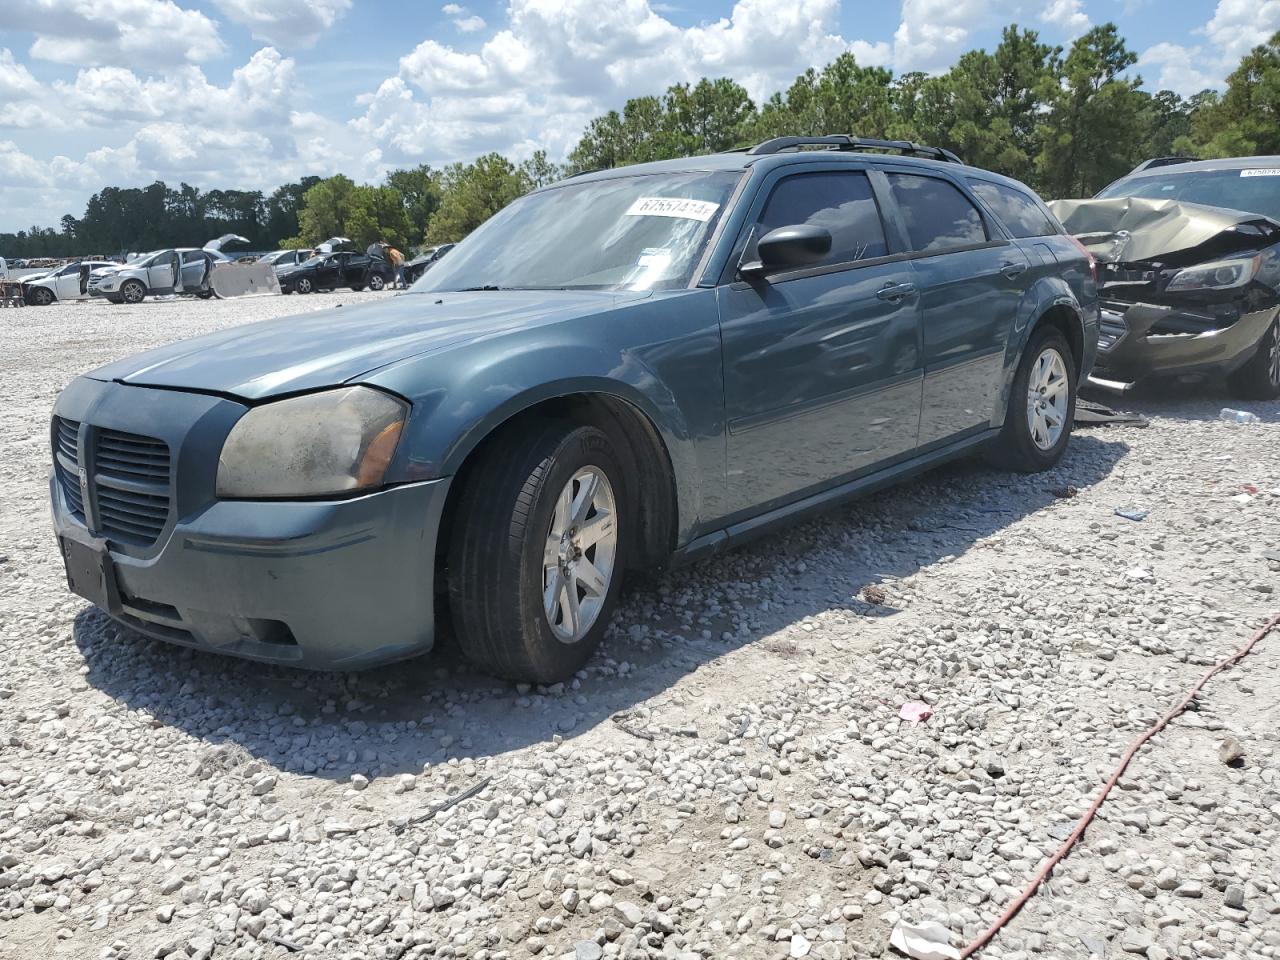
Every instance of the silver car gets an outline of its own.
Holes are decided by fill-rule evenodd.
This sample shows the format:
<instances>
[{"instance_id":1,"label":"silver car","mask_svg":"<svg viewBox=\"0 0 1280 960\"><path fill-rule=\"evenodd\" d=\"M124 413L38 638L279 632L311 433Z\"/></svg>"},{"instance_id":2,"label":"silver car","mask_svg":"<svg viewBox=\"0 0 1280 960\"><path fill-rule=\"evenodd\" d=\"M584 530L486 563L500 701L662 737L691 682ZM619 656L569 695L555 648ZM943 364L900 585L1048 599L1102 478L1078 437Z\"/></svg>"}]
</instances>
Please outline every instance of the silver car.
<instances>
[{"instance_id":1,"label":"silver car","mask_svg":"<svg viewBox=\"0 0 1280 960\"><path fill-rule=\"evenodd\" d=\"M190 248L164 249L145 254L127 263L93 271L87 289L91 296L104 298L115 303L140 303L149 295L186 294L207 298L213 295L209 280L214 263L233 261L220 250L223 245L233 241L247 243L246 239L232 233L210 241L202 249Z\"/></svg>"},{"instance_id":2,"label":"silver car","mask_svg":"<svg viewBox=\"0 0 1280 960\"><path fill-rule=\"evenodd\" d=\"M33 306L46 306L56 301L83 299L89 296L88 289L82 291L80 279L82 269L87 267L90 272L106 268L114 268L118 265L109 261L99 260L74 261L39 275L22 279L26 303Z\"/></svg>"}]
</instances>

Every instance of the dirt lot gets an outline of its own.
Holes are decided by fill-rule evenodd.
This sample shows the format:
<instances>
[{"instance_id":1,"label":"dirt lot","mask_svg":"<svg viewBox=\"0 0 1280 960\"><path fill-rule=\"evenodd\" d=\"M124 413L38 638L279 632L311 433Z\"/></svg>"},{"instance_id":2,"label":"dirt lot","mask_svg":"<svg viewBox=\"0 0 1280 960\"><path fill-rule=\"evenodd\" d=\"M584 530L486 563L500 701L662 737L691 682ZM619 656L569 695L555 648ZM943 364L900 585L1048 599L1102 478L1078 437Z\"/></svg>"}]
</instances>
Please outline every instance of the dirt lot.
<instances>
[{"instance_id":1,"label":"dirt lot","mask_svg":"<svg viewBox=\"0 0 1280 960\"><path fill-rule=\"evenodd\" d=\"M527 690L471 673L451 651L364 675L316 675L194 654L120 630L67 592L47 520L48 415L57 390L78 372L150 345L248 320L386 296L349 293L255 301L60 305L0 314L0 639L0 957L511 957L880 957L898 919L941 921L959 945L991 921L1069 829L1126 744L1205 669L1280 605L1280 404L1244 404L1265 422L1249 426L1219 422L1222 395L1140 401L1151 427L1080 431L1056 471L1024 478L962 463L705 564L632 585L603 652L571 685ZM1211 682L1200 705L1144 750L1080 847L982 957L1280 957L1280 636L1272 635L1244 665ZM932 703L934 717L919 725L897 719L905 700ZM1218 755L1230 737L1245 753L1230 767ZM426 820L437 804L478 786L479 792ZM1117 507L1150 511L1141 522L1117 517ZM868 585L884 590L882 604L861 599Z\"/></svg>"}]
</instances>

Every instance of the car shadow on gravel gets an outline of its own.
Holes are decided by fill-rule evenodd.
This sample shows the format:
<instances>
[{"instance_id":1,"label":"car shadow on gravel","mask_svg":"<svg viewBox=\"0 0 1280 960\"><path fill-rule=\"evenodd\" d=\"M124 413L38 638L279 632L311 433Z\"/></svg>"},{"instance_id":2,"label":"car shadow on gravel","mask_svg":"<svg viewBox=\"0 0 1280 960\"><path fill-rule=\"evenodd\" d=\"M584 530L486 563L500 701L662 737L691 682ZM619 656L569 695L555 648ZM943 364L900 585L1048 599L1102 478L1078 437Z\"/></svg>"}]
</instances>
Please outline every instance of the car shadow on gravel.
<instances>
[{"instance_id":1,"label":"car shadow on gravel","mask_svg":"<svg viewBox=\"0 0 1280 960\"><path fill-rule=\"evenodd\" d=\"M429 656L361 673L316 673L243 661L153 641L116 624L91 606L75 619L74 638L84 656L87 683L144 717L180 750L189 750L191 762L236 766L252 758L291 772L341 782L355 773L377 776L420 772L429 764L498 755L561 735L568 741L609 722L639 737L716 736L716 729L667 729L644 706L705 666L713 679L720 658L756 643L764 660L753 664L751 683L726 682L730 697L767 695L767 670L784 669L798 642L789 636L810 617L833 610L855 622L847 631L857 637L856 617L865 617L869 628L894 622L894 582L971 548L975 543L1104 479L1130 448L1100 429L1077 433L1063 462L1049 472L1029 476L998 472L971 460L956 463L701 563L633 580L625 591L604 648L573 684L529 689L470 670L447 636ZM884 603L865 603L862 590L878 583L888 588ZM702 719L706 725L729 722L721 716Z\"/></svg>"}]
</instances>

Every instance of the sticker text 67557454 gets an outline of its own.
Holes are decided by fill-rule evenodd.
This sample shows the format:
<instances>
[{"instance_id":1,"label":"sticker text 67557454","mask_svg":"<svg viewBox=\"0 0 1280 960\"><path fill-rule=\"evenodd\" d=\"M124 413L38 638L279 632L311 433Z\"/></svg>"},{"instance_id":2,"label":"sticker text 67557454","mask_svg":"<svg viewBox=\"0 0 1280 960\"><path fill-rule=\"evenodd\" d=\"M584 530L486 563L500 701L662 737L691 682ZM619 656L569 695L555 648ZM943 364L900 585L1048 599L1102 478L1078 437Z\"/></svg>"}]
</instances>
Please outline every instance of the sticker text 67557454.
<instances>
[{"instance_id":1,"label":"sticker text 67557454","mask_svg":"<svg viewBox=\"0 0 1280 960\"><path fill-rule=\"evenodd\" d=\"M704 222L708 222L718 209L720 204L708 201L686 198L640 197L624 212L628 216L657 216L688 219Z\"/></svg>"}]
</instances>

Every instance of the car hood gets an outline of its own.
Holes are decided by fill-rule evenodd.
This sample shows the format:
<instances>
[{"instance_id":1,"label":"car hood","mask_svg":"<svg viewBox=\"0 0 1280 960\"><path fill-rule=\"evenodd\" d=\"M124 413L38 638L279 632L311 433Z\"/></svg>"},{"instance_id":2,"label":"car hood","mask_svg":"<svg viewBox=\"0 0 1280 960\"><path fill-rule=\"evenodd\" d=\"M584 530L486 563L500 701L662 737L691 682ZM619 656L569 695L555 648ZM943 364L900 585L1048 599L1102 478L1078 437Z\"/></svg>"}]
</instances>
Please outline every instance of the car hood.
<instances>
[{"instance_id":1,"label":"car hood","mask_svg":"<svg viewBox=\"0 0 1280 960\"><path fill-rule=\"evenodd\" d=\"M1095 200L1062 200L1050 202L1050 207L1068 231L1078 239L1102 262L1139 262L1155 260L1171 263L1196 263L1210 258L1275 242L1280 236L1280 224L1264 215L1180 201L1133 198Z\"/></svg>"},{"instance_id":2,"label":"car hood","mask_svg":"<svg viewBox=\"0 0 1280 960\"><path fill-rule=\"evenodd\" d=\"M341 384L398 361L528 327L600 314L620 304L649 297L645 292L488 291L408 294L365 306L324 309L226 330L156 349L107 365L87 374L93 379L231 395L251 401Z\"/></svg>"}]
</instances>

